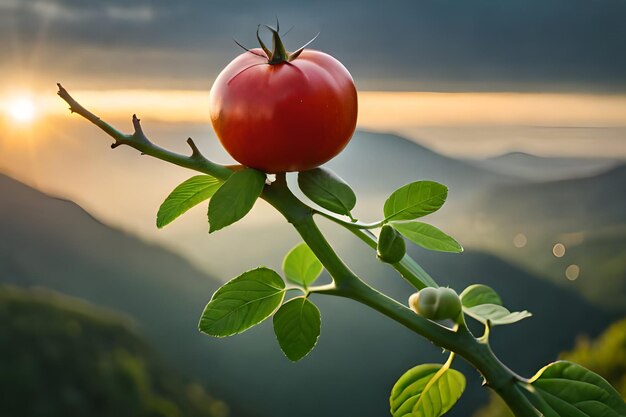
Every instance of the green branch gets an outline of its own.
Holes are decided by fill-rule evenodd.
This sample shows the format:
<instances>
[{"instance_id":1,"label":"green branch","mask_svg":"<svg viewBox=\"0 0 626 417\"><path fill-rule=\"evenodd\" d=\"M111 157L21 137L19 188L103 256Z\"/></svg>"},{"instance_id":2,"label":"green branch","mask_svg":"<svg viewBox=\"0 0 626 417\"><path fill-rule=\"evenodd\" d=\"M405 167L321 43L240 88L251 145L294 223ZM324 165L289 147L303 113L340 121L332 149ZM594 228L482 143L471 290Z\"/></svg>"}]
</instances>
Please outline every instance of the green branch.
<instances>
[{"instance_id":1,"label":"green branch","mask_svg":"<svg viewBox=\"0 0 626 417\"><path fill-rule=\"evenodd\" d=\"M481 343L472 336L463 320L454 331L435 322L421 317L405 306L369 286L351 271L336 254L315 223L311 210L293 195L288 189L284 174L277 176L277 180L264 192L264 198L278 210L293 225L333 278L332 284L309 288L309 293L339 296L351 299L368 306L421 335L442 348L456 353L474 366L484 377L487 385L499 393L518 417L538 417L537 411L517 387L523 380L499 361L487 344Z\"/></svg>"},{"instance_id":2,"label":"green branch","mask_svg":"<svg viewBox=\"0 0 626 417\"><path fill-rule=\"evenodd\" d=\"M312 210L298 199L288 188L284 174L278 174L275 182L264 191L263 198L272 205L292 224L326 269L334 280L334 285L317 288L313 287L308 290L312 293L318 292L350 298L373 308L445 348L451 350L456 350L460 341L454 332L447 328L417 315L407 307L375 290L360 279L338 256L317 226L313 218Z\"/></svg>"},{"instance_id":3,"label":"green branch","mask_svg":"<svg viewBox=\"0 0 626 417\"><path fill-rule=\"evenodd\" d=\"M338 217L334 215L320 210L316 210L315 213L320 215L332 221L345 227L349 227L359 229L373 229L380 228L384 223L384 221L380 221L371 223L364 223L357 221L347 221Z\"/></svg>"},{"instance_id":4,"label":"green branch","mask_svg":"<svg viewBox=\"0 0 626 417\"><path fill-rule=\"evenodd\" d=\"M58 84L59 90L57 94L69 105L70 111L83 117L101 129L116 141L110 146L114 149L122 145L127 145L139 151L143 154L186 168L198 171L215 177L224 180L228 178L232 173L231 169L225 166L214 163L203 156L191 138L186 140L192 151L192 155L188 156L177 154L162 148L156 145L149 140L144 133L139 120L135 114L132 119L134 129L134 133L129 135L121 132L113 127L91 112L86 109L75 100L70 95L65 88Z\"/></svg>"},{"instance_id":5,"label":"green branch","mask_svg":"<svg viewBox=\"0 0 626 417\"><path fill-rule=\"evenodd\" d=\"M439 346L457 354L465 359L481 372L487 384L500 394L518 417L536 417L540 415L521 390L522 380L499 361L486 343L482 343L474 338L463 322L453 330L418 315L404 305L379 292L360 279L339 257L316 225L313 217L314 211L296 198L287 186L285 175L281 173L273 184L265 187L261 196L274 207L292 224L332 277L332 284L308 288L308 294L321 294L345 297L364 304L423 336ZM134 133L130 135L122 133L86 109L73 99L60 84L58 95L69 104L71 110L97 126L114 139L112 149L125 144L149 156L225 180L233 173L231 168L214 163L203 156L191 139L187 141L192 151L191 156L176 154L153 144L146 136L136 115L132 118ZM405 256L401 261L392 265L403 277L418 289L438 285L411 257ZM345 227L374 250L377 245L376 239L366 228L373 225L350 224L334 217L319 213Z\"/></svg>"},{"instance_id":6,"label":"green branch","mask_svg":"<svg viewBox=\"0 0 626 417\"><path fill-rule=\"evenodd\" d=\"M434 287L438 287L438 285L432 277L414 260L409 255L405 255L401 261L390 265L400 273L402 277L406 280L418 290L429 286ZM340 225L348 230L375 251L377 247L377 238L368 230L362 230L370 227L363 228L359 225L355 225L322 212L317 211L316 213Z\"/></svg>"}]
</instances>

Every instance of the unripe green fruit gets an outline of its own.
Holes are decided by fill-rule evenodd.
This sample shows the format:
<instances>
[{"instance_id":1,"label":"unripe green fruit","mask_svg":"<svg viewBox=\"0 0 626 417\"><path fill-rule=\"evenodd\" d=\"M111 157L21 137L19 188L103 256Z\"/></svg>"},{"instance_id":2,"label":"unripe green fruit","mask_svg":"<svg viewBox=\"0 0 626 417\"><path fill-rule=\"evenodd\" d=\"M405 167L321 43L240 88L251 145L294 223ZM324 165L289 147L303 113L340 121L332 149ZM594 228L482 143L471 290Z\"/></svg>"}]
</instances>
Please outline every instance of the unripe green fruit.
<instances>
[{"instance_id":1,"label":"unripe green fruit","mask_svg":"<svg viewBox=\"0 0 626 417\"><path fill-rule=\"evenodd\" d=\"M437 310L439 297L437 288L427 287L414 294L409 298L409 305L412 310L423 317L434 320Z\"/></svg>"},{"instance_id":2,"label":"unripe green fruit","mask_svg":"<svg viewBox=\"0 0 626 417\"><path fill-rule=\"evenodd\" d=\"M462 304L460 299L458 295L454 290L450 288L445 287L443 288L439 288L439 308L438 313L439 319L456 319L462 311Z\"/></svg>"},{"instance_id":3,"label":"unripe green fruit","mask_svg":"<svg viewBox=\"0 0 626 417\"><path fill-rule=\"evenodd\" d=\"M456 292L452 289L443 287L439 288L427 287L412 295L409 299L409 307L418 314L426 318L433 320L438 320L451 319L456 320L461 313L462 307L460 299Z\"/></svg>"},{"instance_id":4,"label":"unripe green fruit","mask_svg":"<svg viewBox=\"0 0 626 417\"><path fill-rule=\"evenodd\" d=\"M404 240L397 230L395 230L391 225L384 225L381 230L379 237L377 249L377 255L380 260L387 263L397 263L403 258L406 252L406 246Z\"/></svg>"}]
</instances>

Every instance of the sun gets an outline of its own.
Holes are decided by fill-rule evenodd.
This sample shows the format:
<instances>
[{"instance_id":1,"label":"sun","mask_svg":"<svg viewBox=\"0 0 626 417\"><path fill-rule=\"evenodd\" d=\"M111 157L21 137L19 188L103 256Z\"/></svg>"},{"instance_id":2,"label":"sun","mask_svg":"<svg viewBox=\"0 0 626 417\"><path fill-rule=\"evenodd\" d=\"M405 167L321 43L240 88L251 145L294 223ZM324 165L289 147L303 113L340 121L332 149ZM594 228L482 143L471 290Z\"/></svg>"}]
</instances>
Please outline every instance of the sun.
<instances>
[{"instance_id":1,"label":"sun","mask_svg":"<svg viewBox=\"0 0 626 417\"><path fill-rule=\"evenodd\" d=\"M22 123L30 123L34 121L37 115L37 109L32 99L28 97L21 97L16 99L9 103L7 110L8 114L11 118L17 122Z\"/></svg>"}]
</instances>

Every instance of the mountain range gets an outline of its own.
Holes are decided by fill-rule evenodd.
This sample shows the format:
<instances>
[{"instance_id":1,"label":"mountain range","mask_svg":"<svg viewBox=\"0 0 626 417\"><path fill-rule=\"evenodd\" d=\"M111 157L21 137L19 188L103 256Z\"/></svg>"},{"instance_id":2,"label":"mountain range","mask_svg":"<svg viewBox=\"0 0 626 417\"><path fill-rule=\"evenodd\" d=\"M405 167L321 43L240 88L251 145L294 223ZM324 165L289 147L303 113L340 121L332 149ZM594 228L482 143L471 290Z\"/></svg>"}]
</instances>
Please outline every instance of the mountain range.
<instances>
[{"instance_id":1,"label":"mountain range","mask_svg":"<svg viewBox=\"0 0 626 417\"><path fill-rule=\"evenodd\" d=\"M467 209L457 213L456 220L449 223L450 229L469 246L494 253L528 269L544 275L560 285L572 287L593 302L624 312L626 304L626 187L626 164L620 164L593 176L555 181L526 183L485 189L467 204ZM575 265L580 272L567 281L565 271L570 265ZM513 244L514 236L524 235L524 247L517 247ZM564 253L554 252L555 245L561 245Z\"/></svg>"},{"instance_id":2,"label":"mountain range","mask_svg":"<svg viewBox=\"0 0 626 417\"><path fill-rule=\"evenodd\" d=\"M342 299L314 297L322 313L322 336L315 351L301 362L293 365L285 359L277 346L269 322L234 338L215 340L197 333L197 321L204 306L220 283L185 260L157 245L147 243L130 234L103 224L73 202L48 196L6 176L0 177L0 281L24 287L41 286L53 289L129 315L138 323L140 332L181 372L201 380L213 394L240 409L252 411L258 415L310 417L331 414L378 416L387 414L387 395L396 378L410 367L423 362L443 361L442 353L431 344L362 306ZM615 316L587 302L577 294L488 254L468 251L460 255L435 254L413 249L415 256L435 278L460 290L469 283L481 282L494 287L512 309L528 309L534 313L534 318L493 332L494 349L518 372L529 376L564 349L569 347L580 333L595 334L604 328ZM376 261L369 250L360 244L347 246L344 235L336 234L333 243L369 282L402 301L413 291L395 273ZM468 389L452 416L466 416L487 398L477 374L459 361L459 367L468 375ZM237 262L237 252L232 257L219 262ZM542 343L528 343L529 337Z\"/></svg>"},{"instance_id":3,"label":"mountain range","mask_svg":"<svg viewBox=\"0 0 626 417\"><path fill-rule=\"evenodd\" d=\"M523 152L511 152L500 155L481 159L466 160L470 163L498 174L510 175L531 181L552 181L597 175L623 162L623 160L607 158L577 157L559 157L539 156Z\"/></svg>"},{"instance_id":4,"label":"mountain range","mask_svg":"<svg viewBox=\"0 0 626 417\"><path fill-rule=\"evenodd\" d=\"M171 370L137 333L132 322L119 314L53 291L41 289L27 290L8 285L0 285L0 320L3 324L0 329L0 389L2 396L0 415L27 417L65 417L69 415L99 417L227 417L230 411L227 404L208 395L200 383L183 377Z\"/></svg>"},{"instance_id":5,"label":"mountain range","mask_svg":"<svg viewBox=\"0 0 626 417\"><path fill-rule=\"evenodd\" d=\"M304 417L334 414L373 416L387 415L387 395L396 378L410 367L422 362L443 360L441 352L426 341L360 305L345 300L312 296L322 311L322 337L312 354L296 365L288 362L277 347L269 322L234 338L215 340L198 334L197 322L202 309L220 283L262 263L279 270L283 254L300 239L290 226L262 202L242 221L209 237L207 232L206 205L201 205L159 232L153 224L158 205L174 185L195 174L142 157L123 147L113 152L94 136L102 134L79 122L74 129L56 129L39 147L37 164L26 165L6 153L1 164L24 180L39 172L34 182L51 196L0 174L0 280L24 287L44 286L129 315L138 323L140 332L181 372L201 380L214 395L225 400L241 413L278 417L296 415ZM496 352L517 371L528 376L572 344L580 334L597 334L620 312L613 304L602 302L601 295L623 296L623 275L617 275L616 286L597 285L608 280L601 274L593 281L586 279L586 265L577 281L552 277L542 257L534 256L531 230L561 234L564 224L588 223L595 228L603 218L610 232L621 220L620 169L595 176L546 183L517 176L514 170L495 172L488 165L444 156L396 135L359 131L343 153L327 164L352 185L359 197L355 214L365 221L380 219L385 198L397 187L422 178L444 182L450 189L448 201L441 211L425 219L457 237L468 250L459 256L411 249L417 260L440 282L459 290L476 281L495 287L511 309L529 309L535 316L518 324L495 329L492 339ZM414 291L350 234L320 220L323 231L352 268L369 282L402 301ZM466 416L487 398L477 374L459 361L459 365L468 377L468 390L452 416ZM184 151L178 125L148 123L146 128L162 145ZM205 153L220 160L225 156L215 140L203 138L204 127L192 125L191 133ZM613 268L623 274L623 242L608 240L600 255L617 253ZM511 257L513 237L522 231L528 234L524 260ZM586 206L581 211L554 211L554 205ZM576 248L568 244L567 254L573 254ZM524 230L514 225L524 220ZM594 233L607 233L601 226Z\"/></svg>"}]
</instances>

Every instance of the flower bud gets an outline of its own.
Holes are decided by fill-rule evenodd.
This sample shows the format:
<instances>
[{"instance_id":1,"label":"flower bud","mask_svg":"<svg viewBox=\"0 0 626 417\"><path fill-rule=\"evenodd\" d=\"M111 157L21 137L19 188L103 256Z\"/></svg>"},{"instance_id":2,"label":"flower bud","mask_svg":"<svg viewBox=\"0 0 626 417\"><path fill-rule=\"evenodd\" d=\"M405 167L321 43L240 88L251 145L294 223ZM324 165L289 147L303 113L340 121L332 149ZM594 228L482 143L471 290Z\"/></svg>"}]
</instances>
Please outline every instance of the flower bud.
<instances>
[{"instance_id":1,"label":"flower bud","mask_svg":"<svg viewBox=\"0 0 626 417\"><path fill-rule=\"evenodd\" d=\"M432 287L427 287L412 295L409 299L409 306L413 311L427 319L436 320L442 320L449 319L456 320L462 312L462 305L459 297L453 289L445 287L436 288Z\"/></svg>"},{"instance_id":2,"label":"flower bud","mask_svg":"<svg viewBox=\"0 0 626 417\"><path fill-rule=\"evenodd\" d=\"M406 252L406 246L403 238L391 225L384 225L381 230L379 237L377 249L377 255L380 260L387 263L397 263L403 258Z\"/></svg>"}]
</instances>

